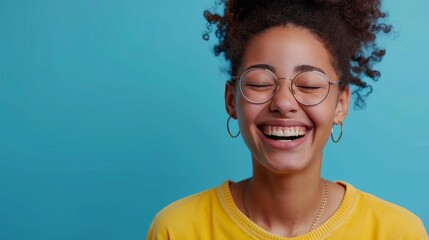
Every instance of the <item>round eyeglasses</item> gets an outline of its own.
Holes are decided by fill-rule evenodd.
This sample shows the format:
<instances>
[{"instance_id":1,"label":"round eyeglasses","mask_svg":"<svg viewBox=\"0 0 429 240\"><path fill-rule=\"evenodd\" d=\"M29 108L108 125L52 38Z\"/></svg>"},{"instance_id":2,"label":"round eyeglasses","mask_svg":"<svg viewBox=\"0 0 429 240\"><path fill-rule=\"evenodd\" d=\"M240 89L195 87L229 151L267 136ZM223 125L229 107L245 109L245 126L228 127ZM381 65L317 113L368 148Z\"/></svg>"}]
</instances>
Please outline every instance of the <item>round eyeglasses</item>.
<instances>
[{"instance_id":1,"label":"round eyeglasses","mask_svg":"<svg viewBox=\"0 0 429 240\"><path fill-rule=\"evenodd\" d=\"M239 88L242 95L246 100L252 103L259 104L265 103L271 100L275 95L279 88L279 80L287 78L278 78L271 70L264 68L249 68L240 76L233 77L234 80L239 79ZM317 105L324 101L328 95L330 90L330 85L339 83L341 81L330 82L326 76L326 75L318 71L312 70L310 71L304 71L299 73L293 78L291 80L290 90L294 98L301 104L307 106L312 106Z\"/></svg>"}]
</instances>

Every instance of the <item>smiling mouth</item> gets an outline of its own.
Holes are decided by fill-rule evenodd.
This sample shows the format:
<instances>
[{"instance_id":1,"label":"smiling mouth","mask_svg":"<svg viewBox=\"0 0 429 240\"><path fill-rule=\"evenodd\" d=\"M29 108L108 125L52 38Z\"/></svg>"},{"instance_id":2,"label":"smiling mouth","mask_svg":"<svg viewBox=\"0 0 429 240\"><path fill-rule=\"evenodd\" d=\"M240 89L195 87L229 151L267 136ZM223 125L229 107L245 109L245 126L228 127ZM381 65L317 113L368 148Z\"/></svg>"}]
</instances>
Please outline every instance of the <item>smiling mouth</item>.
<instances>
[{"instance_id":1,"label":"smiling mouth","mask_svg":"<svg viewBox=\"0 0 429 240\"><path fill-rule=\"evenodd\" d=\"M284 142L293 141L299 139L305 136L306 130L306 129L307 128L295 126L297 127L280 127L267 126L263 127L263 132L266 137L273 140L278 141L286 141Z\"/></svg>"}]
</instances>

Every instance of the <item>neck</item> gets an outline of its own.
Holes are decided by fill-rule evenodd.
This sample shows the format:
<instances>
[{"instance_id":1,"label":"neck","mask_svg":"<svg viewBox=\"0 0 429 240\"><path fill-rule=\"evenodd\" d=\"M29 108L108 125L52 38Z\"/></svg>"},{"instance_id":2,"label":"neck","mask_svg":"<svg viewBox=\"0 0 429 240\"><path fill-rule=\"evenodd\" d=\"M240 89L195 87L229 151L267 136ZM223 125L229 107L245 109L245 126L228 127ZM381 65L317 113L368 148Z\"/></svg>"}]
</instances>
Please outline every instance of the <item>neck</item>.
<instances>
[{"instance_id":1,"label":"neck","mask_svg":"<svg viewBox=\"0 0 429 240\"><path fill-rule=\"evenodd\" d=\"M265 175L254 172L254 177L248 180L244 189L244 205L252 221L269 231L278 235L287 236L287 237L301 235L309 231L313 228L317 226L322 210L326 204L327 186L325 181L315 174L310 176L278 175Z\"/></svg>"}]
</instances>

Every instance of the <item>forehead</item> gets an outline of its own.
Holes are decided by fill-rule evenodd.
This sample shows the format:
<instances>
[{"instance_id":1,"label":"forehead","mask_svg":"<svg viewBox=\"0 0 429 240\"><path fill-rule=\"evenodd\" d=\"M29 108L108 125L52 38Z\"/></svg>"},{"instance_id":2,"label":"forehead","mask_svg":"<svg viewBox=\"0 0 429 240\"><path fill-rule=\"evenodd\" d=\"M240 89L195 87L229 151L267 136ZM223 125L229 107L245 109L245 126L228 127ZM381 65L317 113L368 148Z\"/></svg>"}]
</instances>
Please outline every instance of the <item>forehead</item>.
<instances>
[{"instance_id":1,"label":"forehead","mask_svg":"<svg viewBox=\"0 0 429 240\"><path fill-rule=\"evenodd\" d=\"M328 76L335 77L335 70L332 64L330 54L324 45L315 34L304 28L291 26L279 26L270 28L250 39L245 49L242 60L242 64L239 71L242 71L251 65L260 64L267 64L273 66L276 72L283 74L292 74L297 66L305 65L312 66L322 69Z\"/></svg>"}]
</instances>

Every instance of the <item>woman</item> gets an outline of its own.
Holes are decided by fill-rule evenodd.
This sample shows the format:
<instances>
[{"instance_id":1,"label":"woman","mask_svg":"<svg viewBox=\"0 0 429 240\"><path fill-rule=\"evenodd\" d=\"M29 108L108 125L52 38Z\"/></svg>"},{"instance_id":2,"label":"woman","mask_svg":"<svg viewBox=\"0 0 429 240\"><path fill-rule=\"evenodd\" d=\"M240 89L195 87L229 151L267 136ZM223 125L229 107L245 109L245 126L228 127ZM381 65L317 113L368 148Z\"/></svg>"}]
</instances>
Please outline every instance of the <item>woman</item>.
<instances>
[{"instance_id":1,"label":"woman","mask_svg":"<svg viewBox=\"0 0 429 240\"><path fill-rule=\"evenodd\" d=\"M365 76L371 79L379 78L379 72L372 68L373 63L380 61L385 52L375 44L376 34L380 32L388 33L391 27L378 22L386 15L380 11L380 3L376 0L343 1L227 0L223 16L206 11L205 15L210 27L215 24L219 43L214 49L216 55L223 54L230 65L231 80L227 82L225 90L226 111L229 115L226 128L231 137L242 136L252 155L253 177L236 183L228 181L218 187L175 202L164 209L157 215L149 231L147 239L429 239L420 220L409 211L356 189L348 183L328 181L320 177L323 149L329 138L336 142L340 141L343 128L343 124L348 112L350 97L350 84L357 86L355 106L363 106L365 93L370 87L362 80ZM232 119L238 120L240 130L237 134L230 131L229 124ZM340 134L334 136L332 129L336 124Z\"/></svg>"}]
</instances>

